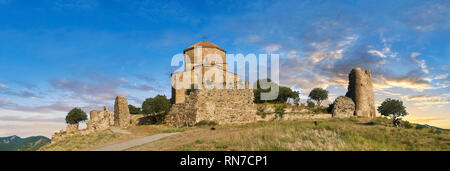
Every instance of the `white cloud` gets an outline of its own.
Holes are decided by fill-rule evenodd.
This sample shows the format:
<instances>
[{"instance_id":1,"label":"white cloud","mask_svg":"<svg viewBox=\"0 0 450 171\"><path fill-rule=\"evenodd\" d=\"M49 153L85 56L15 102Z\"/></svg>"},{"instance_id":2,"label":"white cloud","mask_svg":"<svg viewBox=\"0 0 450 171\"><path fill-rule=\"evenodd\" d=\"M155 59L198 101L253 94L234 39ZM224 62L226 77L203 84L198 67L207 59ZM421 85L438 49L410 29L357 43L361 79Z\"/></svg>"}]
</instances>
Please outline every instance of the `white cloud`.
<instances>
[{"instance_id":1,"label":"white cloud","mask_svg":"<svg viewBox=\"0 0 450 171\"><path fill-rule=\"evenodd\" d=\"M3 103L3 104L7 103L12 99L8 98L0 98L0 104Z\"/></svg>"},{"instance_id":2,"label":"white cloud","mask_svg":"<svg viewBox=\"0 0 450 171\"><path fill-rule=\"evenodd\" d=\"M120 82L124 83L128 83L128 80L122 77L122 78L119 79Z\"/></svg>"},{"instance_id":3,"label":"white cloud","mask_svg":"<svg viewBox=\"0 0 450 171\"><path fill-rule=\"evenodd\" d=\"M422 70L423 72L428 74L429 73L429 69L428 71L427 66L425 60L420 60L416 58L421 54L417 52L413 52L412 54L411 52L411 57L415 63L419 65L419 66Z\"/></svg>"},{"instance_id":4,"label":"white cloud","mask_svg":"<svg viewBox=\"0 0 450 171\"><path fill-rule=\"evenodd\" d=\"M7 85L3 84L4 83L0 83L0 89L7 89L8 88Z\"/></svg>"},{"instance_id":5,"label":"white cloud","mask_svg":"<svg viewBox=\"0 0 450 171\"><path fill-rule=\"evenodd\" d=\"M266 46L265 45L264 50L268 53L272 53L280 49L282 46L281 44L270 44Z\"/></svg>"},{"instance_id":6,"label":"white cloud","mask_svg":"<svg viewBox=\"0 0 450 171\"><path fill-rule=\"evenodd\" d=\"M446 79L447 78L449 74L440 74L442 75L438 75L433 78L435 80Z\"/></svg>"},{"instance_id":7,"label":"white cloud","mask_svg":"<svg viewBox=\"0 0 450 171\"><path fill-rule=\"evenodd\" d=\"M380 90L392 88L396 87L403 88L411 89L415 91L421 92L427 89L434 89L437 87L434 87L427 81L421 78L417 77L407 77L409 76L393 78L388 78L382 75L378 76L380 77L375 77L373 81L373 83L375 90Z\"/></svg>"},{"instance_id":8,"label":"white cloud","mask_svg":"<svg viewBox=\"0 0 450 171\"><path fill-rule=\"evenodd\" d=\"M375 50L369 50L368 53L370 53L370 54L384 58L386 58L386 55L382 52Z\"/></svg>"}]
</instances>

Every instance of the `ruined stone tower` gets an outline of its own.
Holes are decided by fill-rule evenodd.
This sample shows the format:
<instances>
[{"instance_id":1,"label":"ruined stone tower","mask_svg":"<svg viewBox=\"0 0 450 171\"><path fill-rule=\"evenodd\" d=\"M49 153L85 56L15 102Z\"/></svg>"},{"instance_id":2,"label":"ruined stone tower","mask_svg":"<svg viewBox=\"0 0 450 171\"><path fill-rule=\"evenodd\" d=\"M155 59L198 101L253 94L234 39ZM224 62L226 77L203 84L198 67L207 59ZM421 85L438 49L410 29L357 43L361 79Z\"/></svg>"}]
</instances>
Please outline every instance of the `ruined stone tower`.
<instances>
[{"instance_id":1,"label":"ruined stone tower","mask_svg":"<svg viewBox=\"0 0 450 171\"><path fill-rule=\"evenodd\" d=\"M372 118L376 117L373 88L372 82L371 71L369 70L364 71L363 69L359 68L353 68L349 75L349 80L348 91L345 95L350 98L354 101L355 105L355 109L354 116L367 117Z\"/></svg>"},{"instance_id":2,"label":"ruined stone tower","mask_svg":"<svg viewBox=\"0 0 450 171\"><path fill-rule=\"evenodd\" d=\"M126 127L130 126L131 119L131 115L129 112L128 103L126 97L122 96L117 96L115 100L114 111L114 126L119 127Z\"/></svg>"},{"instance_id":3,"label":"ruined stone tower","mask_svg":"<svg viewBox=\"0 0 450 171\"><path fill-rule=\"evenodd\" d=\"M110 128L110 126L114 126L114 115L113 113L108 111L108 106L104 106L103 110L92 110L90 113L90 119L91 120L87 121L87 129L89 130L98 131L105 130Z\"/></svg>"}]
</instances>

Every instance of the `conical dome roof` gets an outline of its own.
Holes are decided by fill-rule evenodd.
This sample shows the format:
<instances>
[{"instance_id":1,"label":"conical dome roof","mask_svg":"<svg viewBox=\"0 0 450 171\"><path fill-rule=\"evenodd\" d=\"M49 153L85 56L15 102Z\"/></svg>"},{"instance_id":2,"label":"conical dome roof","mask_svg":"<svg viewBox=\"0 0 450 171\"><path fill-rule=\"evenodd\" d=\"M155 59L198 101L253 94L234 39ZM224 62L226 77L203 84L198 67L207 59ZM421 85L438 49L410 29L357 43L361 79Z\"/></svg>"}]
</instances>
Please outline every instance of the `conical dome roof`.
<instances>
[{"instance_id":1,"label":"conical dome roof","mask_svg":"<svg viewBox=\"0 0 450 171\"><path fill-rule=\"evenodd\" d=\"M225 52L225 50L224 50L217 45L211 42L207 41L202 41L198 42L192 45L188 48L184 50L185 52L194 48L195 47L199 46L209 48L216 48L220 50Z\"/></svg>"}]
</instances>

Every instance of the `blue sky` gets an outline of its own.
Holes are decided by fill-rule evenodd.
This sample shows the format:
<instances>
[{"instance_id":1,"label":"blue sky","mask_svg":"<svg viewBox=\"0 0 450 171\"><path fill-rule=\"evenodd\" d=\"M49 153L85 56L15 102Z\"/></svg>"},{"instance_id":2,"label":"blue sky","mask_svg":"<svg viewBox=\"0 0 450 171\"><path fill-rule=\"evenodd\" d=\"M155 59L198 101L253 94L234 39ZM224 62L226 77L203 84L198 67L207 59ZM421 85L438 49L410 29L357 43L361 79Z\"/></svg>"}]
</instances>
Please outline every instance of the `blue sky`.
<instances>
[{"instance_id":1,"label":"blue sky","mask_svg":"<svg viewBox=\"0 0 450 171\"><path fill-rule=\"evenodd\" d=\"M17 135L26 136L39 134L49 136L54 132L64 128L64 117L72 107L81 107L87 112L105 105L112 106L115 95L126 95L132 105L140 105L145 98L161 94L170 95L170 74L175 68L170 66L171 57L200 40L212 41L230 53L264 53L268 51L280 54L281 64L280 84L299 90L305 95L313 87L327 88L331 94L330 101L346 92L346 75L354 66L373 70L376 103L380 104L385 98L396 98L404 101L410 114L407 119L416 122L450 128L450 82L448 78L450 57L450 3L446 1L369 1L323 1L291 1L287 0L275 1L199 1L104 0L39 0L35 1L15 0L0 0L0 136Z\"/></svg>"}]
</instances>

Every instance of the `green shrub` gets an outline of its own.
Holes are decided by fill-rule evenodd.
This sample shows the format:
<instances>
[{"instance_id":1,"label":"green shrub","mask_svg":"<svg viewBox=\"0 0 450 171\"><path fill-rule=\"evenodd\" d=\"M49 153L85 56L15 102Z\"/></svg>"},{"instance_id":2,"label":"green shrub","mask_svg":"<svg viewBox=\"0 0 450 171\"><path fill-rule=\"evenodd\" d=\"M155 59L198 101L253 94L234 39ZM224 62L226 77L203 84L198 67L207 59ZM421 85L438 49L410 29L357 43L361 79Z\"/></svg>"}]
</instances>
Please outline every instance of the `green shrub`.
<instances>
[{"instance_id":1,"label":"green shrub","mask_svg":"<svg viewBox=\"0 0 450 171\"><path fill-rule=\"evenodd\" d=\"M84 111L79 108L73 108L67 115L65 119L67 124L76 124L83 121L87 120L87 115Z\"/></svg>"},{"instance_id":2,"label":"green shrub","mask_svg":"<svg viewBox=\"0 0 450 171\"><path fill-rule=\"evenodd\" d=\"M414 127L414 125L407 121L403 121L403 127L409 129Z\"/></svg>"},{"instance_id":3,"label":"green shrub","mask_svg":"<svg viewBox=\"0 0 450 171\"><path fill-rule=\"evenodd\" d=\"M218 125L218 123L214 121L211 121L203 120L194 125L197 126L213 126Z\"/></svg>"},{"instance_id":4,"label":"green shrub","mask_svg":"<svg viewBox=\"0 0 450 171\"><path fill-rule=\"evenodd\" d=\"M258 106L257 109L257 115L261 116L262 119L263 117L263 119L267 116L266 107L261 105L262 106Z\"/></svg>"},{"instance_id":5,"label":"green shrub","mask_svg":"<svg viewBox=\"0 0 450 171\"><path fill-rule=\"evenodd\" d=\"M275 114L277 114L277 117L282 118L283 118L284 114L285 114L285 110L287 107L288 106L284 104L282 105L275 106Z\"/></svg>"},{"instance_id":6,"label":"green shrub","mask_svg":"<svg viewBox=\"0 0 450 171\"><path fill-rule=\"evenodd\" d=\"M368 125L377 125L390 126L392 123L392 121L387 118L383 117L379 117L372 119L369 123L368 121Z\"/></svg>"},{"instance_id":7,"label":"green shrub","mask_svg":"<svg viewBox=\"0 0 450 171\"><path fill-rule=\"evenodd\" d=\"M334 103L333 103L329 104L329 105L327 109L327 113L330 113L331 115L334 105Z\"/></svg>"},{"instance_id":8,"label":"green shrub","mask_svg":"<svg viewBox=\"0 0 450 171\"><path fill-rule=\"evenodd\" d=\"M313 113L316 114L328 113L328 108L322 107L316 107L312 109Z\"/></svg>"},{"instance_id":9,"label":"green shrub","mask_svg":"<svg viewBox=\"0 0 450 171\"><path fill-rule=\"evenodd\" d=\"M141 108L133 106L134 105L129 104L128 106L130 114L141 114L142 113Z\"/></svg>"},{"instance_id":10,"label":"green shrub","mask_svg":"<svg viewBox=\"0 0 450 171\"><path fill-rule=\"evenodd\" d=\"M420 130L426 128L425 126L421 125L416 125L415 129L416 128L418 130Z\"/></svg>"},{"instance_id":11,"label":"green shrub","mask_svg":"<svg viewBox=\"0 0 450 171\"><path fill-rule=\"evenodd\" d=\"M315 107L315 103L313 102L309 99L307 101L307 106L310 108L314 108Z\"/></svg>"}]
</instances>

